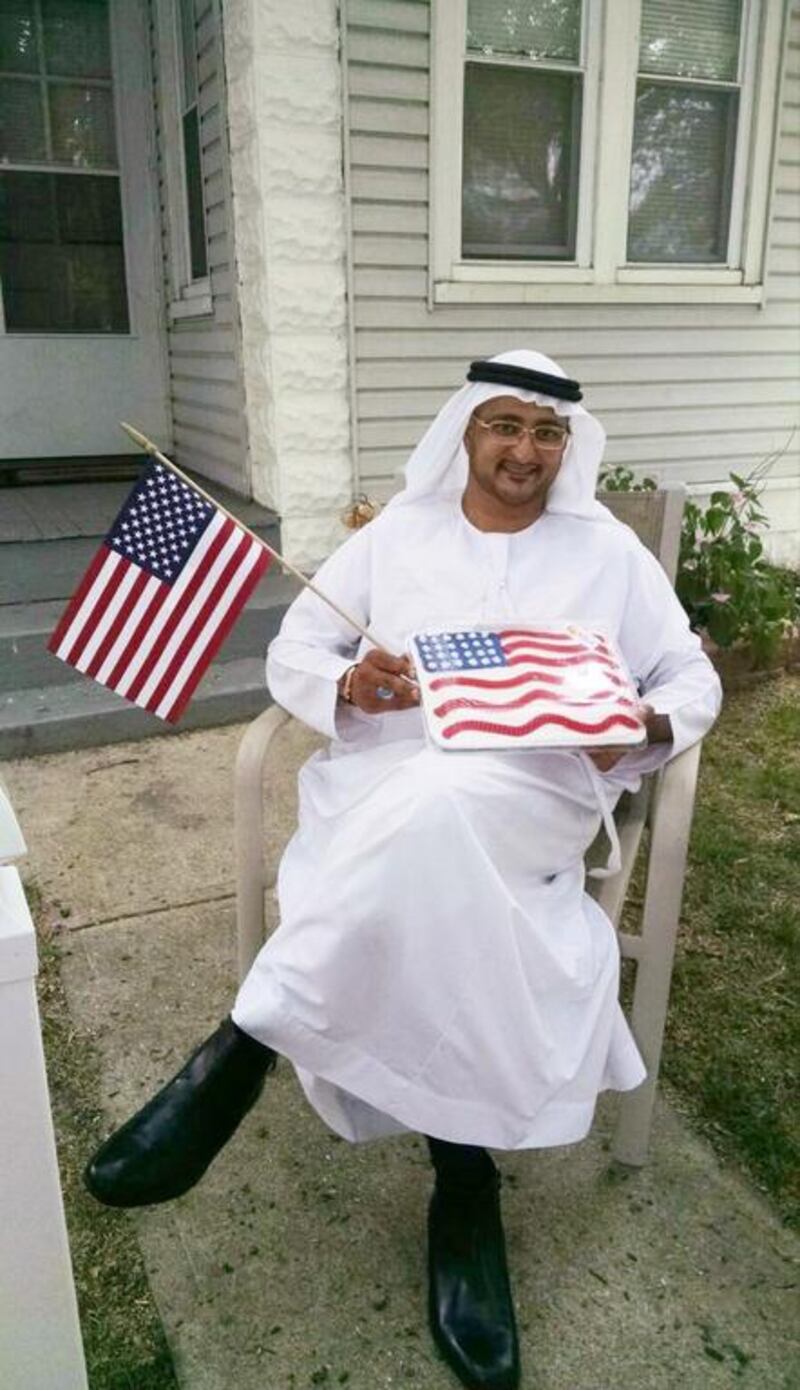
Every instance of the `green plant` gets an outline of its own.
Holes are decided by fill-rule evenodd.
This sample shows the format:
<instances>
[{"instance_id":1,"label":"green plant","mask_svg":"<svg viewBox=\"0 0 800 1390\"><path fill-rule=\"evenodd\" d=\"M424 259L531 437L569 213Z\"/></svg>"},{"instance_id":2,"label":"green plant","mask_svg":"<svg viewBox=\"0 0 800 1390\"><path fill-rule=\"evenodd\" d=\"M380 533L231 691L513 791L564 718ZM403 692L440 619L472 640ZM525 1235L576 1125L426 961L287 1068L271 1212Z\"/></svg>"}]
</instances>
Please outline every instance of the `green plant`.
<instances>
[{"instance_id":1,"label":"green plant","mask_svg":"<svg viewBox=\"0 0 800 1390\"><path fill-rule=\"evenodd\" d=\"M686 503L683 517L676 590L694 629L704 631L719 647L729 647L740 640L750 646L756 666L768 663L782 640L800 622L800 577L796 572L771 565L765 557L762 537L768 521L759 501L764 476L779 455L773 454L764 459L747 477L730 472L731 490L714 490L705 508L690 498ZM619 465L600 474L600 487L607 491L649 491L657 488L656 480L647 477L636 480L632 471Z\"/></svg>"},{"instance_id":2,"label":"green plant","mask_svg":"<svg viewBox=\"0 0 800 1390\"><path fill-rule=\"evenodd\" d=\"M599 480L599 485L602 490L626 492L649 491L657 490L658 484L655 480L649 477L645 477L637 481L633 472L620 464L600 471Z\"/></svg>"},{"instance_id":3,"label":"green plant","mask_svg":"<svg viewBox=\"0 0 800 1390\"><path fill-rule=\"evenodd\" d=\"M798 617L792 574L768 563L761 538L768 521L760 505L757 474L746 478L734 473L729 474L736 491L714 491L705 510L689 498L684 512L676 592L688 613L692 627L702 629L722 648L742 640L750 646L757 665L767 663Z\"/></svg>"}]
</instances>

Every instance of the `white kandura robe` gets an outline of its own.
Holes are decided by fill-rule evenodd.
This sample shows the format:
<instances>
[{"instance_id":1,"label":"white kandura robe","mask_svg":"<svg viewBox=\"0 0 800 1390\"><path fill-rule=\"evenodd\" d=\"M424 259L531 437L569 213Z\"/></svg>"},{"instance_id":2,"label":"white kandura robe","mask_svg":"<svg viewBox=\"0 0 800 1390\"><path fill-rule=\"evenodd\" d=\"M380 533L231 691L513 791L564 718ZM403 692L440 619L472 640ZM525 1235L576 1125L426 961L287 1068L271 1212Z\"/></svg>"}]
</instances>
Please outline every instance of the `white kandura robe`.
<instances>
[{"instance_id":1,"label":"white kandura robe","mask_svg":"<svg viewBox=\"0 0 800 1390\"><path fill-rule=\"evenodd\" d=\"M294 602L268 655L268 682L275 701L333 740L301 770L299 828L283 856L279 876L280 925L260 953L238 995L232 1017L239 1026L293 1061L308 1099L329 1126L350 1141L411 1129L451 1141L509 1149L573 1143L587 1134L599 1090L634 1088L645 1070L618 1003L619 952L612 925L584 890L583 856L601 821L584 755L572 751L441 751L427 742L419 709L373 716L336 703L336 681L356 657L351 629L307 590ZM390 508L345 543L319 570L318 585L376 633L376 641L399 653L417 627L484 622L597 621L610 629L649 704L671 718L675 742L628 753L603 780L609 799L706 733L719 709L719 682L658 563L627 527L547 512L518 534L482 533L465 520L457 493Z\"/></svg>"}]
</instances>

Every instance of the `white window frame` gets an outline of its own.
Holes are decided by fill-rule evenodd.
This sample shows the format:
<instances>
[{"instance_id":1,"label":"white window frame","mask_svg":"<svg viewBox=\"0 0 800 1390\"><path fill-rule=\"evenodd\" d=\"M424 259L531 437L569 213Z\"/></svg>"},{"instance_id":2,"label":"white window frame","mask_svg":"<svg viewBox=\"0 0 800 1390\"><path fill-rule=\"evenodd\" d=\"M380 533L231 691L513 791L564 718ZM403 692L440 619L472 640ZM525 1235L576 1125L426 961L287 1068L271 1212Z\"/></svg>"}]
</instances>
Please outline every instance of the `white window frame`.
<instances>
[{"instance_id":1,"label":"white window frame","mask_svg":"<svg viewBox=\"0 0 800 1390\"><path fill-rule=\"evenodd\" d=\"M180 17L177 0L156 0L156 10L159 68L159 97L162 116L162 154L165 178L169 235L170 288L171 297L168 309L170 321L209 316L213 314L213 301L210 275L197 279L192 278L180 97L183 87Z\"/></svg>"},{"instance_id":2,"label":"white window frame","mask_svg":"<svg viewBox=\"0 0 800 1390\"><path fill-rule=\"evenodd\" d=\"M784 19L783 0L744 0L740 71L741 92L730 216L727 264L629 264L626 258L629 190L642 0L584 0L581 51L584 80L576 253L573 261L463 260L461 253L462 159L464 63L477 57L466 53L467 0L433 0L429 305L452 303L763 303L764 266Z\"/></svg>"}]
</instances>

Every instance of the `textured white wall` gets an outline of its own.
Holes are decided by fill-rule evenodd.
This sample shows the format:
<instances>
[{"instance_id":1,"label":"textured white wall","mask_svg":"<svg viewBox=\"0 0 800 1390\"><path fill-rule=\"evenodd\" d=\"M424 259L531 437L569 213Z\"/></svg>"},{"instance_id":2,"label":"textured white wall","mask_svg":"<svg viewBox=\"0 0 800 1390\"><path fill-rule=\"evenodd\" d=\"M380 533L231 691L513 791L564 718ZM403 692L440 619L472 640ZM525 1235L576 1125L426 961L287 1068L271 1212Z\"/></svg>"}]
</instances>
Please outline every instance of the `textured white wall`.
<instances>
[{"instance_id":1,"label":"textured white wall","mask_svg":"<svg viewBox=\"0 0 800 1390\"><path fill-rule=\"evenodd\" d=\"M237 0L223 7L236 253L242 333L243 370L254 495L281 515L283 553L299 565L314 566L345 535L338 516L350 499L352 474L346 322L346 253L342 147L342 111L337 4L330 0Z\"/></svg>"}]
</instances>

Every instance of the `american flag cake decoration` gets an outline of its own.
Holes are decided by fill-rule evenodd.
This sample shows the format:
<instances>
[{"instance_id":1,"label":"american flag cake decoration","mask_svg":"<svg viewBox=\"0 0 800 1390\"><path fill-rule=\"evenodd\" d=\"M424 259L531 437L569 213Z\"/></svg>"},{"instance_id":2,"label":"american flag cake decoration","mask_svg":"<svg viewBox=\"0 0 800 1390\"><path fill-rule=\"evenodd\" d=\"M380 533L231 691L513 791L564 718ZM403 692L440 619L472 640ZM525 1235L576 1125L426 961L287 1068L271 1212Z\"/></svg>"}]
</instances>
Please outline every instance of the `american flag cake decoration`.
<instances>
[{"instance_id":1,"label":"american flag cake decoration","mask_svg":"<svg viewBox=\"0 0 800 1390\"><path fill-rule=\"evenodd\" d=\"M646 736L636 713L638 695L614 642L600 627L571 623L553 625L480 627L417 632L409 643L416 670L427 727L434 742L444 748L472 749L499 747L568 747L641 744Z\"/></svg>"}]
</instances>

